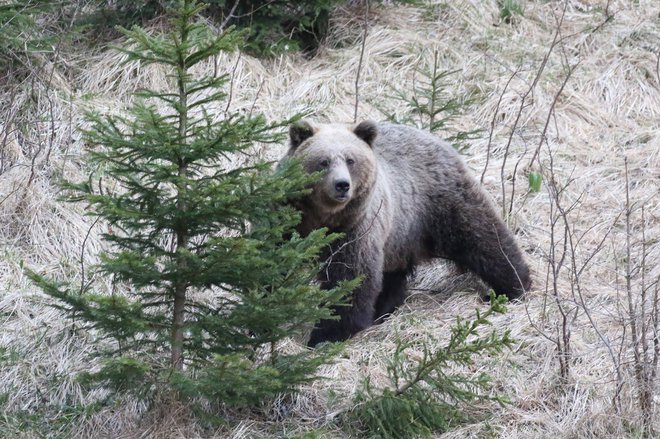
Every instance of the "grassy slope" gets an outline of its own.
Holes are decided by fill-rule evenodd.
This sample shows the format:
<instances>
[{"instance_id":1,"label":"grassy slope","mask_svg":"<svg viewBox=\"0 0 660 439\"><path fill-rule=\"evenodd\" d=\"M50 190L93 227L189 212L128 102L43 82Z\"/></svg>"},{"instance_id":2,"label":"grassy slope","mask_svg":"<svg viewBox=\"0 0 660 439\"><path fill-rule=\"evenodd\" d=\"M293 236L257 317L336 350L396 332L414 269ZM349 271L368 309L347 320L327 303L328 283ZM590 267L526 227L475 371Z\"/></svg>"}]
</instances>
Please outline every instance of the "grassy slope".
<instances>
[{"instance_id":1,"label":"grassy slope","mask_svg":"<svg viewBox=\"0 0 660 439\"><path fill-rule=\"evenodd\" d=\"M443 69L460 71L452 77L452 90L477 92L477 104L455 123L461 129L484 128L485 132L465 153L468 163L479 175L485 166L489 127L495 114L492 153L483 183L498 203L502 198L501 180L504 175L507 201L511 198L512 178L517 177L512 221L535 273L536 285L525 305L512 305L508 314L495 319L496 326L511 328L519 344L500 358L480 359L468 373L489 372L512 400L510 407L483 407L494 415L488 422L466 426L442 437L629 437L638 414L634 398L629 331L624 331L624 295L625 228L621 215L625 208L624 158L628 160L631 199L638 209L631 216L634 232L632 261L640 262L642 229L647 237L647 280L660 276L660 73L657 66L660 47L660 12L655 1L569 1L560 38L522 112L504 164L504 149L519 111L522 95L528 90L552 41L563 2L525 2L524 16L510 25L499 23L495 1L462 0L423 9L394 7L372 13L361 78L359 118L382 118L377 106L402 115L404 107L391 97L391 89L412 90L415 68L428 65L438 50ZM77 74L63 64L44 66L51 85L37 81L28 94L28 84L3 93L0 123L5 171L0 177L0 340L1 347L0 394L6 394L7 421L0 421L0 435L18 435L21 420L29 419L34 431L75 431L79 436L226 437L236 438L296 433L309 428L321 428L330 437L343 437L332 422L333 416L350 404L350 396L367 374L375 384L385 383L387 354L393 350L395 332L406 338L445 333L456 314L470 315L479 302L474 293L432 296L416 293L392 319L354 339L337 363L322 370L326 378L259 412L227 414L233 422L214 431L202 430L181 407L163 402L163 415L136 422L142 406L125 401L68 425L66 415L80 415L85 404L99 396L84 393L72 379L73 373L87 368L88 335L62 319L22 275L23 264L62 278L81 279L81 260L89 266L102 246L97 233L80 208L57 201L57 177L84 178L83 144L77 131L85 107L119 112L140 84L159 85L165 73L154 69L119 65L120 55L104 51L69 60ZM289 55L267 62L235 55L218 60L219 69L234 73L233 109L256 110L275 120L309 108L316 119L349 122L353 119L355 74L360 54L361 21L355 10L338 12L330 46L312 61ZM547 287L547 261L550 248L550 197L547 185L540 193L527 196L525 169L537 145L541 144L540 161L531 165L534 170L546 172L551 153L558 181L573 180L565 192L565 203L580 203L570 217L572 231L581 238L575 256L581 266L605 238L604 245L580 274L580 296L574 295L567 269L561 271L557 286L567 308L578 310L571 324L573 356L569 383L561 387L554 342L560 315ZM441 277L456 274L439 265L422 270L417 284L423 288L452 289ZM551 105L564 80L568 67L579 63L556 102L545 142L540 139ZM616 412L611 403L618 384L613 354L621 365L621 405ZM283 152L284 146L259 152L273 160ZM602 25L606 2L615 19ZM640 276L631 284L638 297ZM574 303L587 303L588 314ZM506 90L507 80L518 71ZM212 65L199 67L212 72ZM66 406L66 412L51 407Z\"/></svg>"}]
</instances>

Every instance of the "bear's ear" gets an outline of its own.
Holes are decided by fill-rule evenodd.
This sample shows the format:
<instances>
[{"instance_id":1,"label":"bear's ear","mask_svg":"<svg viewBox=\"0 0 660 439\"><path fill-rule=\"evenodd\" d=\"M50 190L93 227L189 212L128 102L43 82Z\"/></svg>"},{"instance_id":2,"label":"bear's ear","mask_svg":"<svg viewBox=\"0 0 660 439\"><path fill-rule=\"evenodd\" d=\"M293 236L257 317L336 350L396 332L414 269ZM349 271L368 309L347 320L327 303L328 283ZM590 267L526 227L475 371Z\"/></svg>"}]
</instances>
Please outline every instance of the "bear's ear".
<instances>
[{"instance_id":1,"label":"bear's ear","mask_svg":"<svg viewBox=\"0 0 660 439\"><path fill-rule=\"evenodd\" d=\"M307 139L313 136L317 129L313 127L311 123L305 120L300 121L291 125L289 129L290 145L292 149L296 148Z\"/></svg>"},{"instance_id":2,"label":"bear's ear","mask_svg":"<svg viewBox=\"0 0 660 439\"><path fill-rule=\"evenodd\" d=\"M370 146L373 146L373 142L377 135L378 131L376 123L372 121L363 121L355 127L353 131L355 135L364 141Z\"/></svg>"}]
</instances>

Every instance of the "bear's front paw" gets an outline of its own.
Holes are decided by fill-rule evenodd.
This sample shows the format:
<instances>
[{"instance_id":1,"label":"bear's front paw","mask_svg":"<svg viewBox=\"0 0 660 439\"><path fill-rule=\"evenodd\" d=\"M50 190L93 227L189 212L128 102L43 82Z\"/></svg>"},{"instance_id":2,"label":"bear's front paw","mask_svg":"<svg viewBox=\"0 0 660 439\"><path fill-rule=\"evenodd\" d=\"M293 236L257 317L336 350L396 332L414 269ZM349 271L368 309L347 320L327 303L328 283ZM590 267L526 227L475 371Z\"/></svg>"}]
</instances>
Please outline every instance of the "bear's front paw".
<instances>
[{"instance_id":1,"label":"bear's front paw","mask_svg":"<svg viewBox=\"0 0 660 439\"><path fill-rule=\"evenodd\" d=\"M310 338L307 344L308 347L314 347L319 344L325 342L338 342L347 340L351 335L350 333L344 330L338 325L334 325L329 327L316 327L311 333Z\"/></svg>"}]
</instances>

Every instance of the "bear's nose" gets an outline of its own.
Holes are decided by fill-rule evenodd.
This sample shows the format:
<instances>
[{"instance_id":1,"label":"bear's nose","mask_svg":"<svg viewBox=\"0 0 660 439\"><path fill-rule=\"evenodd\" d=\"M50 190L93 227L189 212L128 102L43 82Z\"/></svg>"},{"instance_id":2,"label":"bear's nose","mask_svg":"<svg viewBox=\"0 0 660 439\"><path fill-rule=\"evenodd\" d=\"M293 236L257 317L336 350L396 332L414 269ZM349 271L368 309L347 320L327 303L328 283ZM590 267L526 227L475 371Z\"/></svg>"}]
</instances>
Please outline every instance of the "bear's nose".
<instances>
[{"instance_id":1,"label":"bear's nose","mask_svg":"<svg viewBox=\"0 0 660 439\"><path fill-rule=\"evenodd\" d=\"M344 193L348 192L350 188L350 184L348 181L344 180L340 180L335 183L335 187L336 191L340 193Z\"/></svg>"}]
</instances>

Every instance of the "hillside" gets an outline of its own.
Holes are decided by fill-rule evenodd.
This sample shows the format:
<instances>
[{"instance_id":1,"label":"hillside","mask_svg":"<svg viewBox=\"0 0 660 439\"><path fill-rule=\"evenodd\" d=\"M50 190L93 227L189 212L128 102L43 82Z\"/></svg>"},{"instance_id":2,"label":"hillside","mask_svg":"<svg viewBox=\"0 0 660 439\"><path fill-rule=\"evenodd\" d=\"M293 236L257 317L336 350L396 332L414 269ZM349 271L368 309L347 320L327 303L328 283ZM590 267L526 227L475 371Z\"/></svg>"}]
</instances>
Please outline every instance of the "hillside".
<instances>
[{"instance_id":1,"label":"hillside","mask_svg":"<svg viewBox=\"0 0 660 439\"><path fill-rule=\"evenodd\" d=\"M334 12L330 34L314 59L292 53L265 60L236 53L199 66L199 74L229 73L232 78L231 110L262 113L270 120L280 120L302 111L319 121L353 122L356 102L356 79L359 68L357 119L384 119L388 113L403 121L411 111L396 95L413 96L423 71L431 69L436 53L441 71L456 71L447 76L447 97L472 96L472 103L438 135L481 129L460 152L505 215L532 268L535 284L524 302L510 304L506 314L492 318L495 329L510 329L516 341L513 349L497 357L480 358L465 374L490 373L497 391L509 396L510 405L484 404L474 410L489 417L437 436L445 438L485 437L526 438L640 437L643 414L639 398L640 361L652 372L650 419L656 431L660 430L660 379L654 357L660 356L660 95L660 7L655 0L610 0L524 1L522 13L503 21L496 0L432 1L417 7L387 4L371 8L363 47L365 9L355 4ZM352 339L335 363L322 369L324 378L300 389L299 393L253 410L226 411L227 422L210 429L199 424L185 408L166 400L145 416L145 404L129 400L92 408L102 391L86 392L73 376L89 367L90 335L67 320L23 274L26 267L62 279L79 280L103 248L100 226L85 215L84 207L59 201L59 179L84 180L87 175L81 133L86 108L120 113L141 85L157 86L166 76L156 68L121 63L123 55L105 48L83 54L74 48L44 62L36 76L0 89L0 399L5 415L0 421L1 437L223 438L296 437L313 430L318 437L347 438L335 421L367 376L375 386L386 384L388 359L397 337L408 341L433 335L441 344L456 316L471 317L482 304L483 285L443 262L419 270L407 303L388 320ZM257 156L276 161L286 149L256 146ZM542 174L541 191L529 192L528 173Z\"/></svg>"}]
</instances>

